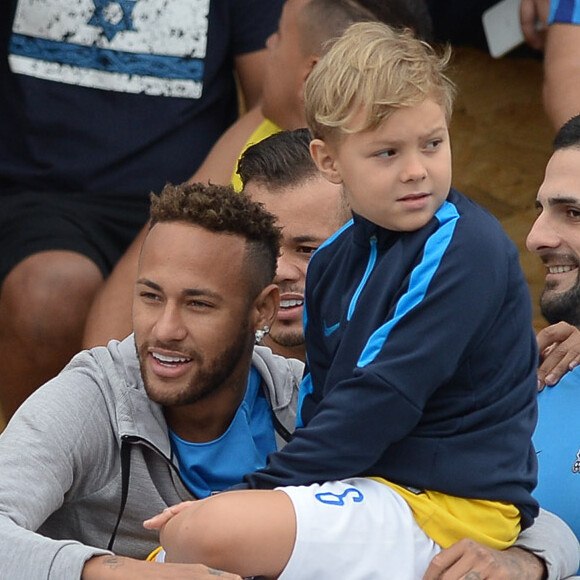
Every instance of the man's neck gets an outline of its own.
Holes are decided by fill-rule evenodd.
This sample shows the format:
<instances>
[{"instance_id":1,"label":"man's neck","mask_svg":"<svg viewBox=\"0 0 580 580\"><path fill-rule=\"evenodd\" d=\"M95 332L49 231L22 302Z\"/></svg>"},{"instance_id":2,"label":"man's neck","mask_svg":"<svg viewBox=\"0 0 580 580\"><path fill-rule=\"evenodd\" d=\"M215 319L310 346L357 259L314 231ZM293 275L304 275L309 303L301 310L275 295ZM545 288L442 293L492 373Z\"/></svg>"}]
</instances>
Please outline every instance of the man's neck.
<instances>
[{"instance_id":1,"label":"man's neck","mask_svg":"<svg viewBox=\"0 0 580 580\"><path fill-rule=\"evenodd\" d=\"M237 372L228 379L227 383L221 386L218 390L196 402L188 405L165 407L164 412L168 427L183 440L194 443L205 443L219 438L228 428L245 396L251 363L250 359L247 364L243 366L242 370Z\"/></svg>"}]
</instances>

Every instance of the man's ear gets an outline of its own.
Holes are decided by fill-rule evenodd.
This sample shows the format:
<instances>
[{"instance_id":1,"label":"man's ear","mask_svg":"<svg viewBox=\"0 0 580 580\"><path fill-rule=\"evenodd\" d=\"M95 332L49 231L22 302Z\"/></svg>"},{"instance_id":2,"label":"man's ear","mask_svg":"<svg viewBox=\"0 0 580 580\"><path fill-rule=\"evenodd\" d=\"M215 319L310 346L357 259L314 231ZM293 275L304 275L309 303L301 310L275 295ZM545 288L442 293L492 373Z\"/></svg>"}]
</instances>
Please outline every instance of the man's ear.
<instances>
[{"instance_id":1,"label":"man's ear","mask_svg":"<svg viewBox=\"0 0 580 580\"><path fill-rule=\"evenodd\" d=\"M300 81L298 89L299 91L299 98L300 102L304 105L304 87L307 80L315 66L320 61L320 57L316 55L310 55L304 59L300 74Z\"/></svg>"},{"instance_id":2,"label":"man's ear","mask_svg":"<svg viewBox=\"0 0 580 580\"><path fill-rule=\"evenodd\" d=\"M310 152L313 159L319 170L329 182L336 184L342 184L343 180L337 168L336 150L326 142L320 139L313 139L310 143Z\"/></svg>"},{"instance_id":3,"label":"man's ear","mask_svg":"<svg viewBox=\"0 0 580 580\"><path fill-rule=\"evenodd\" d=\"M280 301L280 294L278 286L274 284L270 284L263 289L254 301L254 330L263 329L267 326L267 327L271 328L276 318Z\"/></svg>"}]
</instances>

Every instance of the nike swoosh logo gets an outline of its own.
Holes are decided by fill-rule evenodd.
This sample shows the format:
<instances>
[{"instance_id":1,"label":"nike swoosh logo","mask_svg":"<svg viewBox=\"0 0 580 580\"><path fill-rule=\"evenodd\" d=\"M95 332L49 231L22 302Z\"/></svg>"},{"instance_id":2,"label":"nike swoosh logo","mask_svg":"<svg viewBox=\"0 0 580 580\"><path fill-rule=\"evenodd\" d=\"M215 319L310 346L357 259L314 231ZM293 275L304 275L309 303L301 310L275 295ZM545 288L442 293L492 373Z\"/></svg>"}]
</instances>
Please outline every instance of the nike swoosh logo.
<instances>
[{"instance_id":1,"label":"nike swoosh logo","mask_svg":"<svg viewBox=\"0 0 580 580\"><path fill-rule=\"evenodd\" d=\"M334 333L340 326L340 322L337 323L331 326L327 326L326 322L323 322L323 328L324 334L327 338L328 337Z\"/></svg>"}]
</instances>

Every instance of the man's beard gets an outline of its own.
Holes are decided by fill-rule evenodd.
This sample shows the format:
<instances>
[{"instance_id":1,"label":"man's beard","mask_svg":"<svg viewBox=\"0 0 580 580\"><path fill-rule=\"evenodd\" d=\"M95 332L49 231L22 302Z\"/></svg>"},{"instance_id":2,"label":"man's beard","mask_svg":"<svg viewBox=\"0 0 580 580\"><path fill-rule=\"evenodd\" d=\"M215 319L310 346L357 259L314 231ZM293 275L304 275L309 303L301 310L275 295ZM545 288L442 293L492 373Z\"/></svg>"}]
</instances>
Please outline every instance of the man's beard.
<instances>
[{"instance_id":1,"label":"man's beard","mask_svg":"<svg viewBox=\"0 0 580 580\"><path fill-rule=\"evenodd\" d=\"M547 285L543 291L540 298L540 306L542 314L551 325L561 321L564 321L574 326L580 326L580 280L577 280L574 286L567 291L560 293L554 293Z\"/></svg>"},{"instance_id":2,"label":"man's beard","mask_svg":"<svg viewBox=\"0 0 580 580\"><path fill-rule=\"evenodd\" d=\"M279 332L274 327L269 334L271 341L281 346L288 347L296 347L304 345L305 340L304 338L304 334L302 330L289 330L285 333L283 329Z\"/></svg>"},{"instance_id":3,"label":"man's beard","mask_svg":"<svg viewBox=\"0 0 580 580\"><path fill-rule=\"evenodd\" d=\"M149 355L148 350L150 345L145 344L138 348L138 357L146 392L152 400L164 406L175 406L193 404L230 385L230 381L238 364L248 350L253 348L253 334L249 334L249 324L247 320L238 333L223 350L208 362L197 352L184 353L198 365L198 369L187 385L176 391L172 391L171 387L165 386L160 389L155 387L153 381L161 381L157 377L150 382L144 362ZM158 343L154 346L169 350L176 349L173 345L163 345Z\"/></svg>"}]
</instances>

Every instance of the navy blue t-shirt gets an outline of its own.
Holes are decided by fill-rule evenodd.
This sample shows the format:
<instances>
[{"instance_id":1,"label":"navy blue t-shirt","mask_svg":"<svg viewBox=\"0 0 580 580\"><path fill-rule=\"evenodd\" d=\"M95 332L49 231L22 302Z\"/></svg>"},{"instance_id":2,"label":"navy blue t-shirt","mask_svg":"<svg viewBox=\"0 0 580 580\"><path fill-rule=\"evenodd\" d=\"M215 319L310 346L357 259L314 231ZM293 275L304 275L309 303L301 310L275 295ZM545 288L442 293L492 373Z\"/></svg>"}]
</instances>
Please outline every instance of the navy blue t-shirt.
<instances>
[{"instance_id":1,"label":"navy blue t-shirt","mask_svg":"<svg viewBox=\"0 0 580 580\"><path fill-rule=\"evenodd\" d=\"M44 0L9 0L0 6L0 193L23 190L109 193L148 198L149 191L159 191L166 182L180 183L192 175L218 137L237 117L237 99L233 73L234 57L263 48L266 39L276 28L283 0Z\"/></svg>"}]
</instances>

